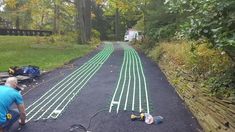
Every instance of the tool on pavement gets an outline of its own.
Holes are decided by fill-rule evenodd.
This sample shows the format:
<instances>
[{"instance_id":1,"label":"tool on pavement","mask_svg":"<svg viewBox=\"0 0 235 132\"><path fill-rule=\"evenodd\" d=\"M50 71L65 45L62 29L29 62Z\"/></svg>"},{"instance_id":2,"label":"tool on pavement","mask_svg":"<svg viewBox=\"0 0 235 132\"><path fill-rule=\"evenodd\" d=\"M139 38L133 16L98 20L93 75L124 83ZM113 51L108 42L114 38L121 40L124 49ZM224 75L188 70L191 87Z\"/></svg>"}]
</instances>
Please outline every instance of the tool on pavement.
<instances>
[{"instance_id":1,"label":"tool on pavement","mask_svg":"<svg viewBox=\"0 0 235 132\"><path fill-rule=\"evenodd\" d=\"M131 114L131 119L132 121L137 120L139 120L144 121L145 119L145 115L142 111L140 114L141 115L137 115Z\"/></svg>"},{"instance_id":2,"label":"tool on pavement","mask_svg":"<svg viewBox=\"0 0 235 132\"><path fill-rule=\"evenodd\" d=\"M132 121L136 120L143 121L147 124L155 124L153 123L158 124L162 123L162 122L164 118L161 116L154 116L154 117L148 113L141 112L140 115L137 115L131 114L131 119Z\"/></svg>"}]
</instances>

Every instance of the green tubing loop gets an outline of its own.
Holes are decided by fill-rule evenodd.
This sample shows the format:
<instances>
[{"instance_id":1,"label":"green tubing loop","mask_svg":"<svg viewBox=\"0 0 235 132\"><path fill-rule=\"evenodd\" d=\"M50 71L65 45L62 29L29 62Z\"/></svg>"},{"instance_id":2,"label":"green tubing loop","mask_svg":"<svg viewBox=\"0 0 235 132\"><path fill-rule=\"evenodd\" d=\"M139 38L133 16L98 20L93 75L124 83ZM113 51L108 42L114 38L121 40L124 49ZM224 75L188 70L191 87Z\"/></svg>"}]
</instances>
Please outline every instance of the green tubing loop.
<instances>
[{"instance_id":1,"label":"green tubing loop","mask_svg":"<svg viewBox=\"0 0 235 132\"><path fill-rule=\"evenodd\" d=\"M123 107L123 110L139 111L140 112L144 109L148 114L149 112L149 103L147 87L146 80L143 70L143 66L142 65L141 60L137 52L130 46L126 44L121 44L124 50L124 58L122 64L121 69L115 91L112 98L109 109L109 113L110 111L111 113L112 109L116 108L116 112L118 113L119 109Z\"/></svg>"},{"instance_id":2,"label":"green tubing loop","mask_svg":"<svg viewBox=\"0 0 235 132\"><path fill-rule=\"evenodd\" d=\"M102 66L104 62L108 59L114 50L113 45L111 44L105 44L104 49L97 54L92 58L62 80L59 82L43 95L26 109L27 112L27 116L28 120L36 119L37 120L44 118L42 119L47 119L57 112L56 116L53 117L57 118L61 113L80 91L94 75Z\"/></svg>"}]
</instances>

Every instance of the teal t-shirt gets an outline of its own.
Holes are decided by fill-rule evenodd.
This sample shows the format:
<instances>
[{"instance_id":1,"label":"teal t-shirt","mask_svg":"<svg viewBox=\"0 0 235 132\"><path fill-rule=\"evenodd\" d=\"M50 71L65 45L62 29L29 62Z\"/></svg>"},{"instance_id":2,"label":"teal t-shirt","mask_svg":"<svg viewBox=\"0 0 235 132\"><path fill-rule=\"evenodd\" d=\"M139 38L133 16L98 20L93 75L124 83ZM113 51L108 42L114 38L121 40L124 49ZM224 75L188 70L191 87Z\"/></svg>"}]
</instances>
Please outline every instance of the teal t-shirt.
<instances>
[{"instance_id":1,"label":"teal t-shirt","mask_svg":"<svg viewBox=\"0 0 235 132\"><path fill-rule=\"evenodd\" d=\"M0 86L0 124L2 124L6 122L6 115L8 112L8 111L13 103L14 103L18 104L16 105L23 104L23 100L22 95L18 92L20 91L18 91L13 88L6 86Z\"/></svg>"}]
</instances>

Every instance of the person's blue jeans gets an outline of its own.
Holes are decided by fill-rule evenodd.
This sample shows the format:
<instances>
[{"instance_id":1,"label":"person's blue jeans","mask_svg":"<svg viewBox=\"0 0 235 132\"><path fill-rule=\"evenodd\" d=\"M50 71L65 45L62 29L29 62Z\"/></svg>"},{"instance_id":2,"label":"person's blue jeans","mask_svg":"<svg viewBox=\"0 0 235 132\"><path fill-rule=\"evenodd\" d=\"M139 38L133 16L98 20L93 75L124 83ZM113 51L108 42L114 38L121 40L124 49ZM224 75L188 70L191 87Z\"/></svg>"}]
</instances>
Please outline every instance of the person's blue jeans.
<instances>
[{"instance_id":1,"label":"person's blue jeans","mask_svg":"<svg viewBox=\"0 0 235 132\"><path fill-rule=\"evenodd\" d=\"M12 125L19 119L20 115L18 111L16 110L9 110L8 113L12 115L12 118L11 119L6 121L4 124L0 124L1 127L5 130L9 130Z\"/></svg>"}]
</instances>

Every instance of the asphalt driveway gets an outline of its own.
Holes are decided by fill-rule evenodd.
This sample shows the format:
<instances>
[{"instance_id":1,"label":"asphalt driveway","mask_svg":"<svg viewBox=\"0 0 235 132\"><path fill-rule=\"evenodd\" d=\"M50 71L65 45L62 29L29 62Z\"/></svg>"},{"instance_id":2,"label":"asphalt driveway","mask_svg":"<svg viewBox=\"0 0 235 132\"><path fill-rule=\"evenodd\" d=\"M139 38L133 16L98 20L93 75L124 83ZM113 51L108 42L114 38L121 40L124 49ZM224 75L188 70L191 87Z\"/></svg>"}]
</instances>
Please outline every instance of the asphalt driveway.
<instances>
[{"instance_id":1,"label":"asphalt driveway","mask_svg":"<svg viewBox=\"0 0 235 132\"><path fill-rule=\"evenodd\" d=\"M121 108L117 114L116 111L109 112L110 103L114 94L120 74L122 63L123 65L124 49L119 42L107 42L112 45L114 50L102 64L98 64L101 66L86 83L75 97L71 99L69 103L56 119L51 118L45 119L44 118L37 120L30 120L20 131L25 132L63 132L72 131L71 126L77 126L81 124L87 128L91 117L93 117L90 124L89 130L93 132L196 132L202 129L201 128L196 120L191 113L185 106L183 101L179 97L172 86L169 83L166 78L157 65L140 52L139 55L143 68L143 73L145 76L148 89L148 95L150 112L153 116L160 115L164 117L163 123L161 124L148 125L141 121L130 121L131 110L122 110ZM23 94L26 106L30 106L34 103L48 91L66 77L82 66L96 55L100 53L105 47L103 44L94 51L85 57L76 60L66 65L40 77L37 81L32 83ZM17 123L16 123L10 131L15 132L19 131ZM83 131L79 128L73 127L73 131Z\"/></svg>"}]
</instances>

